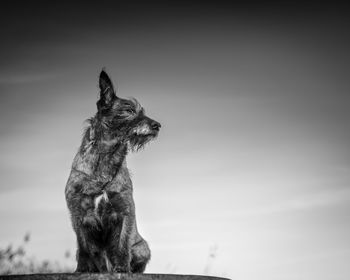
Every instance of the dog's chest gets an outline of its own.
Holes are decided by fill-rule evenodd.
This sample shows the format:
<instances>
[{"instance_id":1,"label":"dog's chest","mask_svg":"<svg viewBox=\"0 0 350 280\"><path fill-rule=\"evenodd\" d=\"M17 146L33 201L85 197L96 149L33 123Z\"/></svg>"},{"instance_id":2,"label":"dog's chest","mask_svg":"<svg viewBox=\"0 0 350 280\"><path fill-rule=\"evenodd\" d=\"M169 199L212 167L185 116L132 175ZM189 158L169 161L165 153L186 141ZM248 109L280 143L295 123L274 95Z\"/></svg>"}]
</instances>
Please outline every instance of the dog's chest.
<instances>
[{"instance_id":1,"label":"dog's chest","mask_svg":"<svg viewBox=\"0 0 350 280\"><path fill-rule=\"evenodd\" d=\"M109 200L107 193L104 190L101 195L97 196L94 200L94 207L95 207L94 209L97 214L98 208L102 200L105 202L108 202Z\"/></svg>"}]
</instances>

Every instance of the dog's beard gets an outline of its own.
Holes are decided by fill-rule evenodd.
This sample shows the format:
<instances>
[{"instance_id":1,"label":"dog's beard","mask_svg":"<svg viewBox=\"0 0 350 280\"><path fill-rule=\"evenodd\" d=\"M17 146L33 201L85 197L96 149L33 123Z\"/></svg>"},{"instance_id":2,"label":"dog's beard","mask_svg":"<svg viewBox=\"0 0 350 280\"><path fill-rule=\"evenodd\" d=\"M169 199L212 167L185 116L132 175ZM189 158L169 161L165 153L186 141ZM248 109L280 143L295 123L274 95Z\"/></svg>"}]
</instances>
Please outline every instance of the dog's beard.
<instances>
[{"instance_id":1,"label":"dog's beard","mask_svg":"<svg viewBox=\"0 0 350 280\"><path fill-rule=\"evenodd\" d=\"M132 152L136 152L143 148L146 144L153 140L157 137L157 135L156 133L152 133L150 134L144 134L146 135L138 134L133 134L130 138L128 142L129 146L128 144L129 150L131 150Z\"/></svg>"}]
</instances>

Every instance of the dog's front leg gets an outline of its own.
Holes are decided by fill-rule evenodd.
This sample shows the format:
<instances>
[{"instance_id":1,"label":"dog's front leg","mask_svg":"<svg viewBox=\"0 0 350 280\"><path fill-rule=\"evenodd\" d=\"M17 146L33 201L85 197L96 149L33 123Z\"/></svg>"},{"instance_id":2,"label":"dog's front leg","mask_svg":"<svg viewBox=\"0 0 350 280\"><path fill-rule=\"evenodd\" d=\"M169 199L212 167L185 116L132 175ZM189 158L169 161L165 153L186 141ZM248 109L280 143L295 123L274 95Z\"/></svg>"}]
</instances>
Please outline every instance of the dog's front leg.
<instances>
[{"instance_id":1,"label":"dog's front leg","mask_svg":"<svg viewBox=\"0 0 350 280\"><path fill-rule=\"evenodd\" d=\"M128 215L113 213L112 215L115 219L115 225L112 236L111 242L108 247L107 251L108 257L111 262L113 267L113 271L118 272L126 272L126 273L131 271L130 265L131 261L131 239L130 234L133 224L133 219Z\"/></svg>"},{"instance_id":2,"label":"dog's front leg","mask_svg":"<svg viewBox=\"0 0 350 280\"><path fill-rule=\"evenodd\" d=\"M132 218L128 215L121 218L123 219L122 224L119 241L117 253L117 263L115 267L115 271L124 272L130 272L131 254L131 231L133 223Z\"/></svg>"}]
</instances>

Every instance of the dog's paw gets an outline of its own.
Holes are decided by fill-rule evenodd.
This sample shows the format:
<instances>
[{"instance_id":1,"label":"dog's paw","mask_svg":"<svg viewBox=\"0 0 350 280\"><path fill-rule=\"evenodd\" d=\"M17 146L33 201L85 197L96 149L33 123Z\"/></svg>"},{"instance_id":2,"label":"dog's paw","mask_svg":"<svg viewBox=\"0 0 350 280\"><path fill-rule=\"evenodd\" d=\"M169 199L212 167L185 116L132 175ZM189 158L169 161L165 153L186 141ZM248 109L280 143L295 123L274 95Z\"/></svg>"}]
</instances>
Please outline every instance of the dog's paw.
<instances>
[{"instance_id":1,"label":"dog's paw","mask_svg":"<svg viewBox=\"0 0 350 280\"><path fill-rule=\"evenodd\" d=\"M122 266L118 265L113 268L113 272L120 273L130 273L131 271L130 266L124 265L126 266Z\"/></svg>"}]
</instances>

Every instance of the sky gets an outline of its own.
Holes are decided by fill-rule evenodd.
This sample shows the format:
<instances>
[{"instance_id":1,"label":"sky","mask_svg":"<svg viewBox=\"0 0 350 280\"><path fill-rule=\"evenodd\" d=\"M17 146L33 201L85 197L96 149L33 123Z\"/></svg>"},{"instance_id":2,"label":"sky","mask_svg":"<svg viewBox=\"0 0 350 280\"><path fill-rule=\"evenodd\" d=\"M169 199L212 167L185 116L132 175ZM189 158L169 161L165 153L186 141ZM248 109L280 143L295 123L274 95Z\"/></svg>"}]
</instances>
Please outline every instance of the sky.
<instances>
[{"instance_id":1,"label":"sky","mask_svg":"<svg viewBox=\"0 0 350 280\"><path fill-rule=\"evenodd\" d=\"M56 260L74 265L74 257L68 260L63 257L67 250L74 254L75 239L64 197L64 190L72 161L80 143L86 119L95 114L98 95L98 76L103 66L110 75L121 97L135 97L145 109L148 116L160 122L162 126L159 137L142 151L128 156L128 166L132 174L139 231L150 244L152 257L146 273L208 274L240 280L307 279L350 279L350 109L349 56L350 40L348 15L343 7L295 4L215 4L173 2L97 1L93 4L60 2L50 3L31 1L30 5L18 2L3 4L0 19L1 50L0 55L0 248L10 244L20 244L25 234L30 231L31 237L27 252L39 260Z\"/></svg>"}]
</instances>

